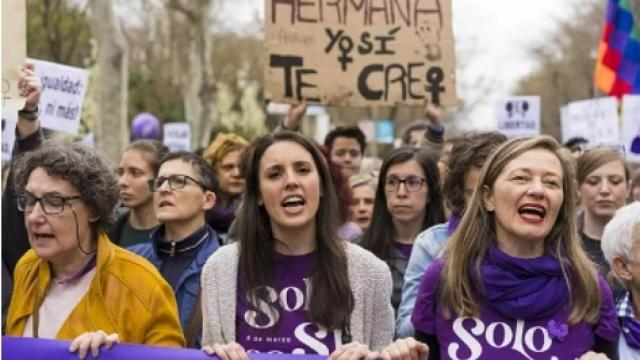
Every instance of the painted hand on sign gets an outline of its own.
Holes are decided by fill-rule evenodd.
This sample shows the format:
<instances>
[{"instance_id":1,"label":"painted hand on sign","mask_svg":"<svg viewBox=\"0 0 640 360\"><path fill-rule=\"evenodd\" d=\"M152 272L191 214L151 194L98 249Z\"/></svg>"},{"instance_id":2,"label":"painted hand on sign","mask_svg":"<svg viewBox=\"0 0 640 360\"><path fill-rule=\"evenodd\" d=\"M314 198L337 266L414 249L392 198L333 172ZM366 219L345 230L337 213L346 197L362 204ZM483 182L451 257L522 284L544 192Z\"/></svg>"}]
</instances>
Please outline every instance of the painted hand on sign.
<instances>
[{"instance_id":1,"label":"painted hand on sign","mask_svg":"<svg viewBox=\"0 0 640 360\"><path fill-rule=\"evenodd\" d=\"M523 117L526 117L526 114L529 109L529 104L526 100L521 102L515 101L508 101L505 107L506 110L509 116L509 117L513 117L514 115L519 114Z\"/></svg>"},{"instance_id":2,"label":"painted hand on sign","mask_svg":"<svg viewBox=\"0 0 640 360\"><path fill-rule=\"evenodd\" d=\"M352 1L346 0L321 0L315 1L293 0L265 0L265 98L281 102L299 102L304 100L337 106L393 105L399 103L418 105L426 99L436 104L457 105L455 93L455 66L451 20L451 0L427 1L369 0Z\"/></svg>"},{"instance_id":3,"label":"painted hand on sign","mask_svg":"<svg viewBox=\"0 0 640 360\"><path fill-rule=\"evenodd\" d=\"M540 96L517 96L504 99L497 104L498 115L498 130L510 138L536 136L540 134Z\"/></svg>"}]
</instances>

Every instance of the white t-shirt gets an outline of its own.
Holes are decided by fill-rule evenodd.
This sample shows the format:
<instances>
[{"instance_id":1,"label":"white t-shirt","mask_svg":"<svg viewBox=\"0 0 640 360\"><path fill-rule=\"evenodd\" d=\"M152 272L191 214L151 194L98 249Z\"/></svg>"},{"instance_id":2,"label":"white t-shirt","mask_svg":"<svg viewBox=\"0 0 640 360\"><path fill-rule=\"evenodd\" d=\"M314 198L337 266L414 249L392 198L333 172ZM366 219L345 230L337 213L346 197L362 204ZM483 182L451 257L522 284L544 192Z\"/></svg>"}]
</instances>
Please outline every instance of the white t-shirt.
<instances>
[{"instance_id":1,"label":"white t-shirt","mask_svg":"<svg viewBox=\"0 0 640 360\"><path fill-rule=\"evenodd\" d=\"M52 279L51 284L47 293L44 301L39 309L39 319L38 338L55 339L59 330L73 310L88 291L97 268L95 267L74 282L61 284ZM23 337L33 337L33 314L28 319L24 330Z\"/></svg>"}]
</instances>

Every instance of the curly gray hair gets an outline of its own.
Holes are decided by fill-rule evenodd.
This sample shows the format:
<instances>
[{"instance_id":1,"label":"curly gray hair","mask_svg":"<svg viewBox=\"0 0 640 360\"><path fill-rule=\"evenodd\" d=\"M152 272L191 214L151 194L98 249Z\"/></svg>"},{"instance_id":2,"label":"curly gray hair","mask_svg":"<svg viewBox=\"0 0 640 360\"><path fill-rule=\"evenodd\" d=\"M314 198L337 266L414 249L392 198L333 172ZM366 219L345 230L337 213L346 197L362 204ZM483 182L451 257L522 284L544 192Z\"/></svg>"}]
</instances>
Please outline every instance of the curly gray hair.
<instances>
[{"instance_id":1,"label":"curly gray hair","mask_svg":"<svg viewBox=\"0 0 640 360\"><path fill-rule=\"evenodd\" d=\"M18 193L24 192L28 179L33 170L40 168L44 169L48 175L62 179L67 181L77 189L84 203L88 208L93 216L99 217L97 221L91 224L95 234L100 230L107 230L114 222L114 209L118 201L118 189L116 177L109 165L105 156L98 150L80 143L65 144L58 141L48 141L41 147L25 154L19 158L15 168L14 179Z\"/></svg>"}]
</instances>

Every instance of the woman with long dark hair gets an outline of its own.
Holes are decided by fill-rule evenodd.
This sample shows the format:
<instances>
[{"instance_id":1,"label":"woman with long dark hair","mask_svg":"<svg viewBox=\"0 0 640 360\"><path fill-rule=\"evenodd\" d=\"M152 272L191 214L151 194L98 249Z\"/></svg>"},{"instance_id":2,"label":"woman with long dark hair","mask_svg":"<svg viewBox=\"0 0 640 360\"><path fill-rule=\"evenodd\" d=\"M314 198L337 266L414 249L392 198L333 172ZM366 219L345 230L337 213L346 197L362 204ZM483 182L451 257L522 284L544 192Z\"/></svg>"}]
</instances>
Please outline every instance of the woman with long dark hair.
<instances>
[{"instance_id":1,"label":"woman with long dark hair","mask_svg":"<svg viewBox=\"0 0 640 360\"><path fill-rule=\"evenodd\" d=\"M439 177L435 158L428 152L422 149L405 147L395 150L387 156L381 167L375 200L372 221L362 241L362 246L372 252L387 263L392 272L393 286L391 302L396 311L401 301L404 274L411 252L414 240L419 233L427 228L444 221L444 213L442 197L439 184Z\"/></svg>"},{"instance_id":2,"label":"woman with long dark hair","mask_svg":"<svg viewBox=\"0 0 640 360\"><path fill-rule=\"evenodd\" d=\"M338 237L338 204L327 163L317 146L304 136L290 131L281 131L257 139L252 145L245 164L246 188L238 216L239 242L224 246L211 256L204 267L202 279L203 299L203 350L224 360L246 358L246 352L268 352L331 355L335 358L376 356L372 351L378 351L391 342L393 334L393 313L388 300L391 292L391 278L386 265L359 247L343 241Z\"/></svg>"}]
</instances>

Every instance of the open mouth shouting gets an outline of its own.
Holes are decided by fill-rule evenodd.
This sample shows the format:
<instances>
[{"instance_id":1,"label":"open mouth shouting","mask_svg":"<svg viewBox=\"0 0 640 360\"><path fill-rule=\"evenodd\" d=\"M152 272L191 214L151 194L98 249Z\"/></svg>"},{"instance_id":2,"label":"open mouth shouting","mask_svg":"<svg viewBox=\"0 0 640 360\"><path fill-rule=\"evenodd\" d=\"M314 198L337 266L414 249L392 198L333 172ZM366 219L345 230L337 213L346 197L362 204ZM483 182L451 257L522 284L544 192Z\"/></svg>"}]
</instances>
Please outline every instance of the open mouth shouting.
<instances>
[{"instance_id":1,"label":"open mouth shouting","mask_svg":"<svg viewBox=\"0 0 640 360\"><path fill-rule=\"evenodd\" d=\"M297 194L295 195L290 195L285 197L281 203L281 205L284 209L286 214L294 215L298 214L303 211L305 206L306 202L303 196Z\"/></svg>"},{"instance_id":2,"label":"open mouth shouting","mask_svg":"<svg viewBox=\"0 0 640 360\"><path fill-rule=\"evenodd\" d=\"M547 212L545 207L539 204L525 204L518 208L518 213L522 219L527 222L535 224L540 223L544 220Z\"/></svg>"}]
</instances>

